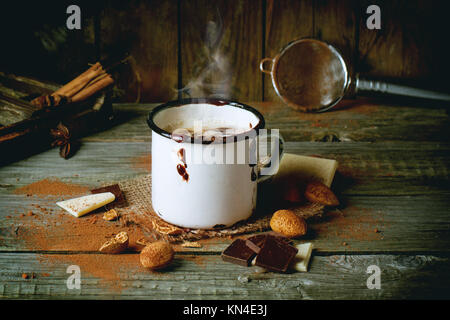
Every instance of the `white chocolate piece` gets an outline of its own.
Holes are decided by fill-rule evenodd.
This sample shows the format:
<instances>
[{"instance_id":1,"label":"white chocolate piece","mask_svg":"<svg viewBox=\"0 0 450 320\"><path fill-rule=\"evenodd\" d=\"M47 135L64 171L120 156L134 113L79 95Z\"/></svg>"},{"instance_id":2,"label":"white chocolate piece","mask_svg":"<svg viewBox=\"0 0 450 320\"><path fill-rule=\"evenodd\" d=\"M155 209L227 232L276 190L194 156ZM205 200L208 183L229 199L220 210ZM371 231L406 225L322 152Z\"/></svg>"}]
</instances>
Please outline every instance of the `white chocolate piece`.
<instances>
[{"instance_id":1,"label":"white chocolate piece","mask_svg":"<svg viewBox=\"0 0 450 320\"><path fill-rule=\"evenodd\" d=\"M80 217L88 213L105 205L114 201L115 197L113 193L109 192L94 194L72 199L67 200L58 202L56 204L71 214L76 217Z\"/></svg>"},{"instance_id":2,"label":"white chocolate piece","mask_svg":"<svg viewBox=\"0 0 450 320\"><path fill-rule=\"evenodd\" d=\"M280 163L280 166L277 174L273 178L273 183L277 183L278 181L282 181L288 178L295 179L299 181L313 181L311 180L319 181L330 187L334 177L338 164L336 160L305 156L285 153Z\"/></svg>"},{"instance_id":3,"label":"white chocolate piece","mask_svg":"<svg viewBox=\"0 0 450 320\"><path fill-rule=\"evenodd\" d=\"M302 272L307 272L308 270L308 266L310 259L313 247L313 243L302 243L304 244L299 244L295 246L298 250L298 252L294 259L292 265L295 270Z\"/></svg>"}]
</instances>

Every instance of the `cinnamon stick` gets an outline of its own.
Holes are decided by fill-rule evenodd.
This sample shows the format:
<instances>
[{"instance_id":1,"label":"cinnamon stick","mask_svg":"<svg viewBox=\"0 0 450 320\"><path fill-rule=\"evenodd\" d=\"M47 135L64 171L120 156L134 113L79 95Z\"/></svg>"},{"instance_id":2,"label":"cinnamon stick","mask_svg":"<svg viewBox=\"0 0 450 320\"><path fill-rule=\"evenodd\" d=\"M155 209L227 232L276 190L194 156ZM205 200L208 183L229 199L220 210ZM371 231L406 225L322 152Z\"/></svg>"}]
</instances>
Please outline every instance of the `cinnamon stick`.
<instances>
[{"instance_id":1,"label":"cinnamon stick","mask_svg":"<svg viewBox=\"0 0 450 320\"><path fill-rule=\"evenodd\" d=\"M100 69L91 70L83 75L76 78L63 87L62 94L69 97L73 96L83 89L90 81L101 75L106 73L102 67L98 68ZM61 93L56 92L53 94L61 94Z\"/></svg>"},{"instance_id":2,"label":"cinnamon stick","mask_svg":"<svg viewBox=\"0 0 450 320\"><path fill-rule=\"evenodd\" d=\"M97 92L105 88L114 82L113 78L108 74L106 77L100 80L95 82L91 85L86 87L72 97L72 102L76 102L87 99L88 98Z\"/></svg>"},{"instance_id":3,"label":"cinnamon stick","mask_svg":"<svg viewBox=\"0 0 450 320\"><path fill-rule=\"evenodd\" d=\"M86 88L103 79L111 75L107 74L109 73L105 73L93 79L86 84L85 88Z\"/></svg>"},{"instance_id":4,"label":"cinnamon stick","mask_svg":"<svg viewBox=\"0 0 450 320\"><path fill-rule=\"evenodd\" d=\"M67 92L72 91L74 87L80 84L80 80L83 79L90 74L102 68L101 63L97 62L84 72L68 83L66 84L52 94L57 94L67 96L71 96L67 94L69 93ZM86 80L85 84L88 82Z\"/></svg>"},{"instance_id":5,"label":"cinnamon stick","mask_svg":"<svg viewBox=\"0 0 450 320\"><path fill-rule=\"evenodd\" d=\"M87 70L77 77L50 95L39 97L30 102L37 107L56 106L64 103L77 102L86 99L98 91L101 90L115 81L112 78L105 70L98 61Z\"/></svg>"}]
</instances>

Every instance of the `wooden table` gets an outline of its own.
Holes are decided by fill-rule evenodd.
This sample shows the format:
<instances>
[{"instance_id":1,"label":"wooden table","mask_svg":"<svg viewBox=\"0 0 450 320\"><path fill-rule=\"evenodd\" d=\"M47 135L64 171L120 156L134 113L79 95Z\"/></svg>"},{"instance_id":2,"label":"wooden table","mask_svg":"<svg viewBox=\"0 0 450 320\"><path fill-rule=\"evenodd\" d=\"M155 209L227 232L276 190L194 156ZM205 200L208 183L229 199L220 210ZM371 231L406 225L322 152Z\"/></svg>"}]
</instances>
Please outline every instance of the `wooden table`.
<instances>
[{"instance_id":1,"label":"wooden table","mask_svg":"<svg viewBox=\"0 0 450 320\"><path fill-rule=\"evenodd\" d=\"M174 265L164 276L145 271L121 275L119 292L98 285L100 278L84 273L80 290L69 290L66 285L66 265L54 266L51 276L25 280L20 277L25 272L45 273L48 267L39 263L41 255L88 254L99 255L95 252L42 252L40 248L28 249L11 231L11 221L5 216L13 216L24 202L33 200L13 193L14 189L48 177L57 177L63 181L97 187L101 181L121 180L145 174L147 169L135 165L134 160L150 153L151 142L150 133L145 120L148 113L155 105L141 105L119 104L114 106L118 119L111 129L83 138L82 147L72 159L64 160L58 156L58 150L54 149L0 168L0 298L34 299L38 298L85 299L121 298L126 299L365 299L450 298L450 276L450 179L449 116L445 109L385 105L367 100L343 101L338 110L317 114L296 113L279 103L250 103L264 114L269 128L279 128L286 139L286 151L298 154L316 155L339 160L339 167L333 186L343 205L336 211L341 217L311 224L311 235L305 240L314 242L315 249L308 273L293 273L283 274L269 273L255 274L251 269L223 262L219 254L232 241L228 239L211 240L200 249L185 249L177 253ZM368 289L367 280L370 275L366 271L373 264L381 269L381 289Z\"/></svg>"}]
</instances>

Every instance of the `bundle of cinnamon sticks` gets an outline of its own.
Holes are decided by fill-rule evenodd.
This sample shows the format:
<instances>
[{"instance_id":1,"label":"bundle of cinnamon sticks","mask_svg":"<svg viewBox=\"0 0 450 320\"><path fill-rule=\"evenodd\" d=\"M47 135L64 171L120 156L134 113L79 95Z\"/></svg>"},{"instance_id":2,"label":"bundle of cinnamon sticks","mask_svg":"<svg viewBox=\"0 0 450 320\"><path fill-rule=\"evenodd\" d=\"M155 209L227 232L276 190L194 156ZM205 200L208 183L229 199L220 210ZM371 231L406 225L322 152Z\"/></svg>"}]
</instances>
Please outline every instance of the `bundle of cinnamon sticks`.
<instances>
[{"instance_id":1,"label":"bundle of cinnamon sticks","mask_svg":"<svg viewBox=\"0 0 450 320\"><path fill-rule=\"evenodd\" d=\"M63 104L85 100L101 90L112 84L114 81L110 74L108 74L101 64L98 61L83 73L51 94L38 97L31 101L33 105L40 108L48 106L57 106Z\"/></svg>"}]
</instances>

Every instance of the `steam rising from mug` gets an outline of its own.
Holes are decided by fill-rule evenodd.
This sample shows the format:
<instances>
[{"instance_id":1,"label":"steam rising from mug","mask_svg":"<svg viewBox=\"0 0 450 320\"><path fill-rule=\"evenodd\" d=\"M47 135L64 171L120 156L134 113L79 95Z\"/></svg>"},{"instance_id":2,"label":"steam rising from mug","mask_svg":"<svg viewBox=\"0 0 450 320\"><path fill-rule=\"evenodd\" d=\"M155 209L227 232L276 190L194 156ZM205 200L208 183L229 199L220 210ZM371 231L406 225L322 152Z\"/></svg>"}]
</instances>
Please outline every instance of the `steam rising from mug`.
<instances>
[{"instance_id":1,"label":"steam rising from mug","mask_svg":"<svg viewBox=\"0 0 450 320\"><path fill-rule=\"evenodd\" d=\"M179 91L189 97L213 97L226 99L230 97L232 81L232 69L228 59L220 46L223 35L223 22L219 11L217 8L217 22L211 20L207 24L204 45L202 49L205 56L200 66L194 66L194 73L196 76L187 83L185 87Z\"/></svg>"}]
</instances>

